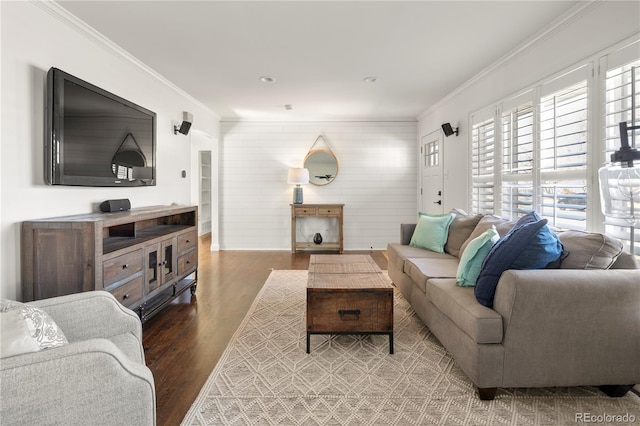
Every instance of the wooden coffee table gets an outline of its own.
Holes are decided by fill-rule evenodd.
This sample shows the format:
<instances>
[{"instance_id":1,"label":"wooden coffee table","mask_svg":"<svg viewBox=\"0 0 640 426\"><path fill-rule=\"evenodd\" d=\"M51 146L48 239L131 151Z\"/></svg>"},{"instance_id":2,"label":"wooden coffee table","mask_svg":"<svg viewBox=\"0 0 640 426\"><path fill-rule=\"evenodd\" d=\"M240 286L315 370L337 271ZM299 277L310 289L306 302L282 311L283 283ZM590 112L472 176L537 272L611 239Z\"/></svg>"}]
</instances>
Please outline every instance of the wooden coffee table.
<instances>
[{"instance_id":1,"label":"wooden coffee table","mask_svg":"<svg viewBox=\"0 0 640 426\"><path fill-rule=\"evenodd\" d=\"M307 334L306 351L310 354L310 334L385 334L389 336L389 352L393 355L393 288L373 259L368 255L311 255L307 288Z\"/></svg>"}]
</instances>

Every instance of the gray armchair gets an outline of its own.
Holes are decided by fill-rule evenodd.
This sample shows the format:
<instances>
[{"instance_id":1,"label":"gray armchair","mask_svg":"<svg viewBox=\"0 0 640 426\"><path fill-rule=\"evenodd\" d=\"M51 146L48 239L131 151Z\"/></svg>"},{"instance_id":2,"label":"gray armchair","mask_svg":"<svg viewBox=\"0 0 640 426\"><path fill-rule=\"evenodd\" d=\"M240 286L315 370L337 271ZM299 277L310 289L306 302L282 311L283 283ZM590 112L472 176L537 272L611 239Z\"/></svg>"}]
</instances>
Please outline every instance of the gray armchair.
<instances>
[{"instance_id":1,"label":"gray armchair","mask_svg":"<svg viewBox=\"0 0 640 426\"><path fill-rule=\"evenodd\" d=\"M48 424L81 425L154 425L156 420L154 379L150 370L146 367L142 342L142 325L137 315L117 302L111 294L103 291L73 294L29 303L47 312L65 334L70 344L51 349L0 359L0 420L3 425Z\"/></svg>"}]
</instances>

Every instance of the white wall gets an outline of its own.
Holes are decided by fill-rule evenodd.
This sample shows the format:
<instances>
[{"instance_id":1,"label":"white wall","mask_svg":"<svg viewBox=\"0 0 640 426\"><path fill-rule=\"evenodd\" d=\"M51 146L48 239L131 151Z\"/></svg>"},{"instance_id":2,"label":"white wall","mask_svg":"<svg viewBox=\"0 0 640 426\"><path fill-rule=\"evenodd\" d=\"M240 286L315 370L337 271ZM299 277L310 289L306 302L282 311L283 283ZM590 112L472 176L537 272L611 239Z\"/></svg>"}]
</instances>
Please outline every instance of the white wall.
<instances>
[{"instance_id":1,"label":"white wall","mask_svg":"<svg viewBox=\"0 0 640 426\"><path fill-rule=\"evenodd\" d=\"M1 61L2 65L1 86L1 144L0 265L0 296L8 298L20 298L20 223L27 219L93 212L99 203L107 199L129 198L133 207L172 204L190 204L190 178L194 176L190 161L190 136L173 135L171 123L181 120L183 110L191 112L194 117L194 127L212 135L219 134L217 115L149 70L54 4L25 2L0 2L1 14ZM43 177L44 111L46 71L53 66L59 68L153 111L157 113L157 186L145 188L102 188L46 186ZM187 179L181 178L181 170L187 170Z\"/></svg>"},{"instance_id":2,"label":"white wall","mask_svg":"<svg viewBox=\"0 0 640 426\"><path fill-rule=\"evenodd\" d=\"M578 6L585 8L570 16L564 17L549 30L541 32L536 40L515 50L500 63L463 86L420 116L417 136L423 136L438 128L442 122L460 123L460 136L446 138L444 142L444 211L457 207L469 209L469 155L470 149L469 114L508 96L517 94L521 90L635 34L640 30L640 2L629 2L609 1L590 4L584 3Z\"/></svg>"},{"instance_id":3,"label":"white wall","mask_svg":"<svg viewBox=\"0 0 640 426\"><path fill-rule=\"evenodd\" d=\"M287 172L290 167L302 167L304 158L318 136L322 134L339 161L339 173L333 182L325 186L304 185L304 203L344 203L344 250L367 249L385 249L388 242L399 241L399 223L416 220L417 155L415 122L221 122L220 249L245 249L290 250L290 206L293 194L293 185L287 184Z\"/></svg>"}]
</instances>

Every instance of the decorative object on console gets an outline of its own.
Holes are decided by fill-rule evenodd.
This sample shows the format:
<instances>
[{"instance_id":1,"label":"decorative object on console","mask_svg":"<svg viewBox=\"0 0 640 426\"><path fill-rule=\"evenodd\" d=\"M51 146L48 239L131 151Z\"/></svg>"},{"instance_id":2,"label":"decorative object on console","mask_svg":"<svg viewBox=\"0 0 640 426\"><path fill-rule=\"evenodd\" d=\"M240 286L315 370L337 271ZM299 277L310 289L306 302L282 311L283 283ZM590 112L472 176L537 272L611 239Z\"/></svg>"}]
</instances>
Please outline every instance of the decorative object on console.
<instances>
[{"instance_id":1,"label":"decorative object on console","mask_svg":"<svg viewBox=\"0 0 640 426\"><path fill-rule=\"evenodd\" d=\"M315 233L315 234L313 238L313 242L316 244L322 244L323 240L322 235L319 233Z\"/></svg>"},{"instance_id":2,"label":"decorative object on console","mask_svg":"<svg viewBox=\"0 0 640 426\"><path fill-rule=\"evenodd\" d=\"M193 115L185 111L183 113L183 119L179 127L174 125L174 126L173 130L176 135L179 133L185 135L187 135L193 122Z\"/></svg>"},{"instance_id":3,"label":"decorative object on console","mask_svg":"<svg viewBox=\"0 0 640 426\"><path fill-rule=\"evenodd\" d=\"M626 122L619 122L621 149L611 154L611 163L601 168L599 174L602 212L613 225L630 228L630 253L635 255L635 230L640 218L640 152L629 145L628 131L640 130L640 125L634 126L628 126ZM632 133L632 140L634 140L635 133Z\"/></svg>"},{"instance_id":4,"label":"decorative object on console","mask_svg":"<svg viewBox=\"0 0 640 426\"><path fill-rule=\"evenodd\" d=\"M319 186L324 186L334 181L338 173L338 163L335 155L322 135L319 135L306 156L304 162L304 167L308 169L310 174L310 178L309 183ZM315 148L318 143L324 144L325 148Z\"/></svg>"},{"instance_id":5,"label":"decorative object on console","mask_svg":"<svg viewBox=\"0 0 640 426\"><path fill-rule=\"evenodd\" d=\"M441 125L443 131L445 136L448 137L454 134L458 137L458 134L459 128L457 127L454 129L451 124L448 122Z\"/></svg>"},{"instance_id":6,"label":"decorative object on console","mask_svg":"<svg viewBox=\"0 0 640 426\"><path fill-rule=\"evenodd\" d=\"M305 168L292 168L289 169L287 182L290 184L294 184L297 186L294 188L293 199L293 204L303 204L303 188L299 185L309 183L309 170Z\"/></svg>"}]
</instances>

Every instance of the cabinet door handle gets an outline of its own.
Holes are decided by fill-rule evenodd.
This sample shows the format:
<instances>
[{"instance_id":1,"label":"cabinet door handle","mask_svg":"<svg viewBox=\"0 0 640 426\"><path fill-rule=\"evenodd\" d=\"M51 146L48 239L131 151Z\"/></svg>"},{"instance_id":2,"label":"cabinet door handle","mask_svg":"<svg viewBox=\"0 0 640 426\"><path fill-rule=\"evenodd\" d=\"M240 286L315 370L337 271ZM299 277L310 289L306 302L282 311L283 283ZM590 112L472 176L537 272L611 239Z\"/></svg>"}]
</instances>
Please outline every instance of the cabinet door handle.
<instances>
[{"instance_id":1,"label":"cabinet door handle","mask_svg":"<svg viewBox=\"0 0 640 426\"><path fill-rule=\"evenodd\" d=\"M129 268L129 264L124 264L123 266L122 264L122 269L127 269Z\"/></svg>"},{"instance_id":2,"label":"cabinet door handle","mask_svg":"<svg viewBox=\"0 0 640 426\"><path fill-rule=\"evenodd\" d=\"M186 243L190 243L190 240L188 239L187 238Z\"/></svg>"},{"instance_id":3,"label":"cabinet door handle","mask_svg":"<svg viewBox=\"0 0 640 426\"><path fill-rule=\"evenodd\" d=\"M123 297L123 300L125 300L131 297L130 296L129 294L125 294Z\"/></svg>"}]
</instances>

